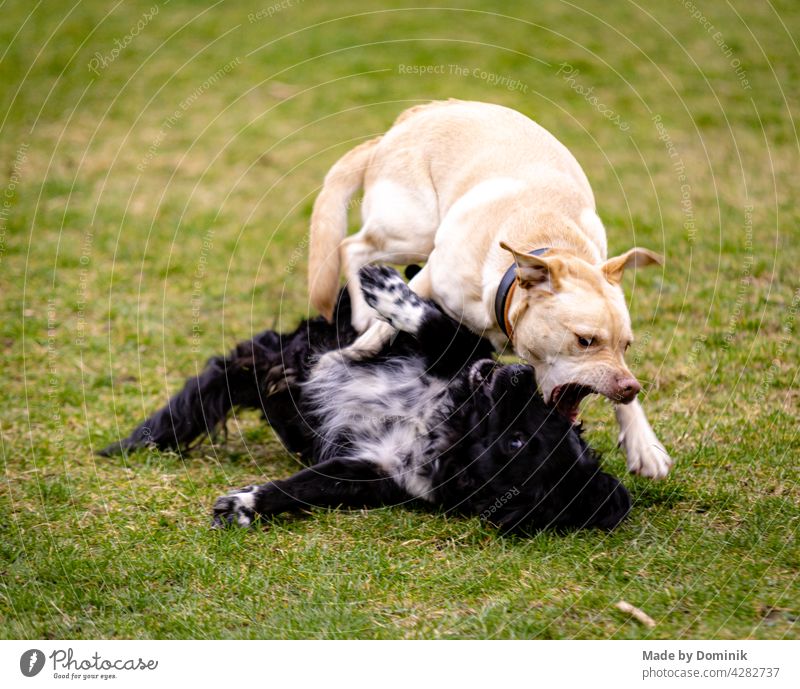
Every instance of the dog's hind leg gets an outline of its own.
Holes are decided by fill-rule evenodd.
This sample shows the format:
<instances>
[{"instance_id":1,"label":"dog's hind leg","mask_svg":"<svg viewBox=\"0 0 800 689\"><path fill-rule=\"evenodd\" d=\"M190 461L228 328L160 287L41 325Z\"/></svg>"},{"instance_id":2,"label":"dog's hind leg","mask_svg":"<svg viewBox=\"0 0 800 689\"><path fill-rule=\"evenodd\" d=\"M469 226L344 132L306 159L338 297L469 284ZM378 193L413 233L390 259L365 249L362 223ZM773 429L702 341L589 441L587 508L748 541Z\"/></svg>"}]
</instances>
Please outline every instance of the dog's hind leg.
<instances>
[{"instance_id":1,"label":"dog's hind leg","mask_svg":"<svg viewBox=\"0 0 800 689\"><path fill-rule=\"evenodd\" d=\"M347 289L350 297L352 313L351 322L357 332L364 333L375 321L375 314L365 299L361 289L360 270L370 264L381 262L402 265L425 259L427 254L413 251L399 243L386 242L385 237L380 243L369 230L370 225L366 225L361 231L344 240L340 248L343 270L347 283ZM425 286L428 282L428 272L424 266L415 275L409 284L412 290L422 296L429 296L430 288Z\"/></svg>"},{"instance_id":2,"label":"dog's hind leg","mask_svg":"<svg viewBox=\"0 0 800 689\"><path fill-rule=\"evenodd\" d=\"M355 330L360 333L365 332L374 321L374 315L362 295L359 277L359 271L361 267L379 259L380 255L370 240L366 226L360 231L344 240L340 246L341 262L351 303L351 322Z\"/></svg>"},{"instance_id":3,"label":"dog's hind leg","mask_svg":"<svg viewBox=\"0 0 800 689\"><path fill-rule=\"evenodd\" d=\"M213 526L218 528L229 525L248 526L259 516L271 516L286 512L321 507L368 508L396 504L408 499L408 495L389 477L370 461L336 458L305 469L287 479L249 487L235 491L217 499L213 508Z\"/></svg>"},{"instance_id":4,"label":"dog's hind leg","mask_svg":"<svg viewBox=\"0 0 800 689\"><path fill-rule=\"evenodd\" d=\"M673 462L670 456L653 431L638 400L634 401L628 404L616 406L616 416L619 426L619 444L623 446L627 459L627 467L630 472L650 478L662 478L666 476Z\"/></svg>"},{"instance_id":5,"label":"dog's hind leg","mask_svg":"<svg viewBox=\"0 0 800 689\"><path fill-rule=\"evenodd\" d=\"M265 331L251 340L241 343L226 357L219 356L211 358L199 376L187 380L182 390L173 396L166 405L136 427L129 436L99 451L100 455L109 456L123 451L146 447L161 449L184 449L203 435L211 435L220 428L234 407L264 409L263 401L270 393L284 390L292 381L293 373L285 368L281 356L280 335L271 331Z\"/></svg>"},{"instance_id":6,"label":"dog's hind leg","mask_svg":"<svg viewBox=\"0 0 800 689\"><path fill-rule=\"evenodd\" d=\"M434 238L440 222L437 197L432 189L411 188L383 179L366 185L362 208L362 227L357 233L343 240L340 246L340 263L346 279L352 305L352 323L357 332L364 333L375 320L375 315L365 301L360 289L359 270L366 265L379 262L400 265L426 261L434 248ZM412 282L412 288L423 296L430 296L418 290L414 285L420 286L424 280L424 276L417 275Z\"/></svg>"}]
</instances>

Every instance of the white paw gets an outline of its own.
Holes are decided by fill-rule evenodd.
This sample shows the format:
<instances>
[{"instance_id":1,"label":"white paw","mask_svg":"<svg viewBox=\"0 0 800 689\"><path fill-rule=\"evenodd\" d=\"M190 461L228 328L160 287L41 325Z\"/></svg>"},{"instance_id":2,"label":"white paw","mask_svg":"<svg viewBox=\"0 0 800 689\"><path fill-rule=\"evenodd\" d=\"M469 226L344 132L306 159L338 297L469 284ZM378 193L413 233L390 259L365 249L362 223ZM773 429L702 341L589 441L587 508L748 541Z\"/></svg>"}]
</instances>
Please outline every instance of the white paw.
<instances>
[{"instance_id":1,"label":"white paw","mask_svg":"<svg viewBox=\"0 0 800 689\"><path fill-rule=\"evenodd\" d=\"M624 449L627 459L627 467L630 472L647 478L658 479L666 477L673 463L672 459L649 426L636 426L620 433L619 438L619 443Z\"/></svg>"},{"instance_id":2,"label":"white paw","mask_svg":"<svg viewBox=\"0 0 800 689\"><path fill-rule=\"evenodd\" d=\"M213 515L212 528L220 528L231 526L249 527L255 519L255 493L258 488L255 484L230 493L216 500L213 509Z\"/></svg>"}]
</instances>

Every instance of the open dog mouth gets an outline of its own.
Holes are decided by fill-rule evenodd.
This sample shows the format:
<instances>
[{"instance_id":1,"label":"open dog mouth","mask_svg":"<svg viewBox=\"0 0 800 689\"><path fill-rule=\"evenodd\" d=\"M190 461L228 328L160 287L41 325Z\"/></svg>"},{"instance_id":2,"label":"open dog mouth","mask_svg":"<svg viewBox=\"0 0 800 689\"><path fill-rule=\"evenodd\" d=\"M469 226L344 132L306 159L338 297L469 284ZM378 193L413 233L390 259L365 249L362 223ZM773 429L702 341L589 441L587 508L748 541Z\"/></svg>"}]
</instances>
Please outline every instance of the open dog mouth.
<instances>
[{"instance_id":1,"label":"open dog mouth","mask_svg":"<svg viewBox=\"0 0 800 689\"><path fill-rule=\"evenodd\" d=\"M592 387L574 383L570 383L558 386L554 389L551 395L550 403L558 412L572 423L576 423L579 413L580 402L588 395L596 392Z\"/></svg>"}]
</instances>

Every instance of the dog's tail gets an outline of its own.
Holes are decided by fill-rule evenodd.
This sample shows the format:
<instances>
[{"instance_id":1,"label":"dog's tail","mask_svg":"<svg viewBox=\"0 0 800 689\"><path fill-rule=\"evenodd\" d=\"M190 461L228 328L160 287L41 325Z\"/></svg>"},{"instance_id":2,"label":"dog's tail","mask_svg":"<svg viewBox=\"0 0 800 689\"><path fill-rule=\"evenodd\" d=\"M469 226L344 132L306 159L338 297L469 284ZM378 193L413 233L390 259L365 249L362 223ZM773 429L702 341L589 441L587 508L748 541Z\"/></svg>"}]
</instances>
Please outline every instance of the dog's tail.
<instances>
[{"instance_id":1,"label":"dog's tail","mask_svg":"<svg viewBox=\"0 0 800 689\"><path fill-rule=\"evenodd\" d=\"M171 398L166 405L136 427L129 436L99 451L99 455L110 456L125 451L145 447L161 449L185 449L203 435L213 436L224 423L233 408L263 408L265 398L284 383L285 373L281 358L280 336L272 331L265 331L251 340L239 344L227 357L219 356L210 359L199 376L187 380L182 390Z\"/></svg>"},{"instance_id":2,"label":"dog's tail","mask_svg":"<svg viewBox=\"0 0 800 689\"><path fill-rule=\"evenodd\" d=\"M361 187L375 147L382 137L377 137L361 144L350 151L337 161L326 176L322 189L314 204L311 221L308 277L309 297L311 303L330 323L338 292L340 269L340 257L339 246L347 231L348 201Z\"/></svg>"}]
</instances>

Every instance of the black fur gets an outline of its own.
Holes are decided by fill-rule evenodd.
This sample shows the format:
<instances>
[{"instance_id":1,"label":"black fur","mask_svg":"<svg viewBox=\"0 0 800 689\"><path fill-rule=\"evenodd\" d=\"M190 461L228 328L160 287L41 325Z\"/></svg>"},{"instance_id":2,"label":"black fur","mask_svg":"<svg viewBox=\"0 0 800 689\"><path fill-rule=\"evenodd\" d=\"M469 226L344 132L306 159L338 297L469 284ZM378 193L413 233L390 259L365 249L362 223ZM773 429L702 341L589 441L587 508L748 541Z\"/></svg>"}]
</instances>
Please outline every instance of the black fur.
<instances>
[{"instance_id":1,"label":"black fur","mask_svg":"<svg viewBox=\"0 0 800 689\"><path fill-rule=\"evenodd\" d=\"M490 360L491 345L442 314L434 304L411 295L395 272L381 266L362 269L361 279L368 302L378 306L381 294L397 308L404 306L396 297L404 295L413 306L416 325L401 333L376 356L367 361L329 360L314 372L318 356L350 344L354 339L346 290L340 294L333 325L319 317L302 323L292 334L266 331L236 347L227 357L213 357L199 377L193 379L159 411L137 427L129 437L103 450L103 455L145 446L180 449L220 429L232 408L259 408L290 451L298 453L309 466L289 478L243 489L218 499L214 507L214 524L250 524L258 515L267 516L310 507L368 507L426 501L450 511L482 517L505 532L532 533L543 528L615 527L630 509L629 494L617 480L599 469L597 458L570 423L545 405L537 393L532 368L519 365L502 366ZM388 395L408 395L410 400L386 399L388 409L393 402L413 409L413 398L436 384L446 389L413 452L398 455L392 468L359 452L377 439L358 418L331 437L323 432L337 403L335 386L330 407L317 403L313 386L329 369L340 377L343 372L383 385L410 363L418 363L424 372L417 381L397 378ZM410 419L389 417L381 420L387 433ZM364 404L380 404L368 383L363 391ZM395 324L397 314L382 312L380 316Z\"/></svg>"}]
</instances>

